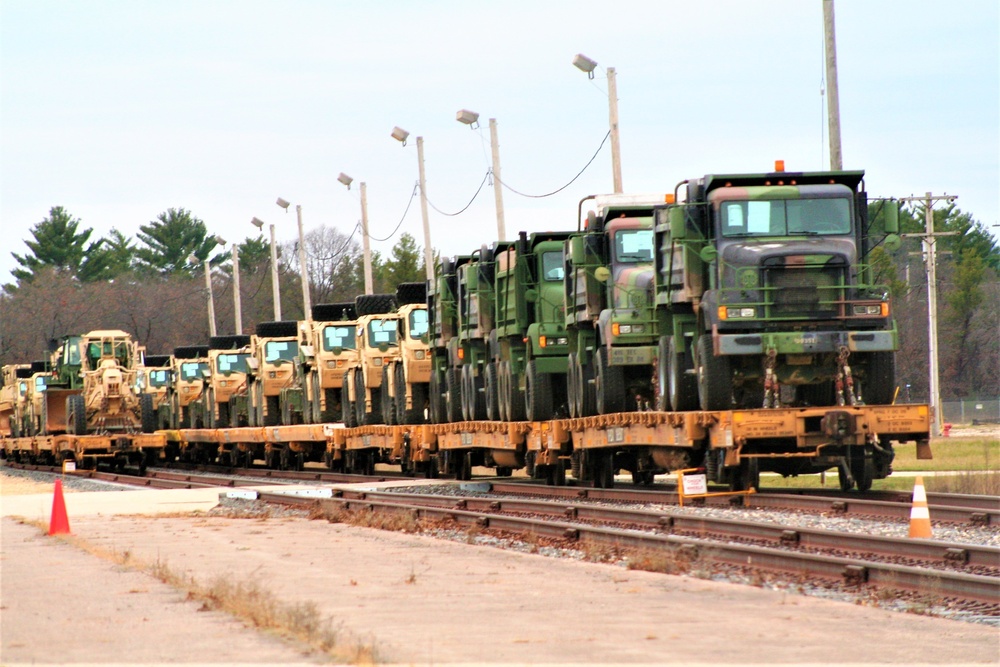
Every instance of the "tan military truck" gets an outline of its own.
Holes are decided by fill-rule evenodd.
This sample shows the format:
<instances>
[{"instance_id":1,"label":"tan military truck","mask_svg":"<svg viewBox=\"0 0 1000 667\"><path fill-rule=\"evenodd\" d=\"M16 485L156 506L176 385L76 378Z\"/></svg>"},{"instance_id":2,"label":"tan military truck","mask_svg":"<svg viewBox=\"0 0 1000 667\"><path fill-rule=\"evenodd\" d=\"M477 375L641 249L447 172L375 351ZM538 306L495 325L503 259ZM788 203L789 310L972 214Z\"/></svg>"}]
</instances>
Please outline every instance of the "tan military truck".
<instances>
[{"instance_id":1,"label":"tan military truck","mask_svg":"<svg viewBox=\"0 0 1000 667\"><path fill-rule=\"evenodd\" d=\"M210 373L208 359L208 345L176 347L172 355L174 360L172 381L168 391L170 410L170 424L172 429L201 428L205 426L203 412L201 408L201 401Z\"/></svg>"},{"instance_id":2,"label":"tan military truck","mask_svg":"<svg viewBox=\"0 0 1000 667\"><path fill-rule=\"evenodd\" d=\"M18 408L27 393L27 379L31 373L31 364L9 364L0 368L0 377L2 377L2 387L0 387L0 437L17 437L21 435L19 425Z\"/></svg>"},{"instance_id":3,"label":"tan military truck","mask_svg":"<svg viewBox=\"0 0 1000 667\"><path fill-rule=\"evenodd\" d=\"M153 409L156 414L156 429L167 429L171 427L170 420L169 393L172 382L174 361L172 355L144 355L143 366L139 371L138 384L142 393L152 396Z\"/></svg>"},{"instance_id":4,"label":"tan military truck","mask_svg":"<svg viewBox=\"0 0 1000 667\"><path fill-rule=\"evenodd\" d=\"M298 323L294 321L259 322L251 339L250 348L252 356L247 359L247 394L244 408L249 426L275 426L281 424L281 413L280 396L283 389L293 386L296 373L295 369L299 354L298 337Z\"/></svg>"},{"instance_id":5,"label":"tan military truck","mask_svg":"<svg viewBox=\"0 0 1000 667\"><path fill-rule=\"evenodd\" d=\"M206 426L210 428L227 428L231 426L244 426L248 424L237 419L234 424L233 398L238 394L246 391L248 366L246 361L252 356L250 345L251 337L244 335L230 335L210 337L208 348L208 363L210 374L207 380L208 386L202 397L202 409Z\"/></svg>"},{"instance_id":6,"label":"tan military truck","mask_svg":"<svg viewBox=\"0 0 1000 667\"><path fill-rule=\"evenodd\" d=\"M296 420L290 413L297 407L302 423L327 423L339 420L342 414L342 399L344 376L348 369L356 369L358 362L358 352L356 348L356 317L355 303L318 304L312 307L312 319L298 322L299 357L297 365L297 388L286 390L286 403L290 407L285 411L291 418L282 423L291 423ZM297 402L291 397L294 391L298 392Z\"/></svg>"},{"instance_id":7,"label":"tan military truck","mask_svg":"<svg viewBox=\"0 0 1000 667\"><path fill-rule=\"evenodd\" d=\"M381 407L383 368L398 356L398 340L399 318L396 312L396 300L393 294L374 294L356 296L355 307L358 315L356 331L356 345L358 352L358 366L345 372L343 382L346 389L343 412L345 427L382 423L384 419Z\"/></svg>"},{"instance_id":8,"label":"tan military truck","mask_svg":"<svg viewBox=\"0 0 1000 667\"><path fill-rule=\"evenodd\" d=\"M424 423L432 365L427 336L428 330L428 313L425 283L405 283L398 286L396 295L398 324L397 337L397 356L383 364L381 387L381 402L384 424L417 424Z\"/></svg>"},{"instance_id":9,"label":"tan military truck","mask_svg":"<svg viewBox=\"0 0 1000 667\"><path fill-rule=\"evenodd\" d=\"M49 368L49 363L44 361L34 361L30 366L31 375L26 379L26 391L20 416L20 434L27 436L44 435L46 431L47 408L46 393L49 381L54 377Z\"/></svg>"}]
</instances>

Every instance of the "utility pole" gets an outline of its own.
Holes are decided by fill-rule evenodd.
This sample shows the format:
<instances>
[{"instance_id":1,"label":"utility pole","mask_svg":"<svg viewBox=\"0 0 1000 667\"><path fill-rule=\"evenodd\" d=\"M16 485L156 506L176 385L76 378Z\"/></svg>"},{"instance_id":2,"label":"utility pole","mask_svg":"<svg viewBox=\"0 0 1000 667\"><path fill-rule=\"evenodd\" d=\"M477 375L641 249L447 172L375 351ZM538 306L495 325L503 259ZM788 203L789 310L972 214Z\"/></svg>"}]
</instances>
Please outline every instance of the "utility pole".
<instances>
[{"instance_id":1,"label":"utility pole","mask_svg":"<svg viewBox=\"0 0 1000 667\"><path fill-rule=\"evenodd\" d=\"M277 263L276 241L275 234L275 225L271 223L269 227L270 235L270 253L272 281L273 309L275 321L281 321L281 307L279 285L279 275Z\"/></svg>"},{"instance_id":2,"label":"utility pole","mask_svg":"<svg viewBox=\"0 0 1000 667\"><path fill-rule=\"evenodd\" d=\"M207 258L201 262L204 268L208 308L208 313L209 331L210 337L216 337L216 327L213 292L212 287L210 263Z\"/></svg>"},{"instance_id":3,"label":"utility pole","mask_svg":"<svg viewBox=\"0 0 1000 667\"><path fill-rule=\"evenodd\" d=\"M373 276L371 259L370 240L368 230L367 196L366 183L362 181L360 188L362 219L363 247L363 261L365 293L369 295L373 294Z\"/></svg>"},{"instance_id":4,"label":"utility pole","mask_svg":"<svg viewBox=\"0 0 1000 667\"><path fill-rule=\"evenodd\" d=\"M942 410L940 398L937 323L936 251L936 237L957 235L957 232L934 232L933 207L937 201L945 200L952 203L957 197L952 195L933 195L928 191L924 197L910 197L900 198L900 201L919 201L925 204L925 233L902 234L901 237L921 237L927 280L928 316L929 389L930 393L929 400L933 413L932 435L941 436Z\"/></svg>"},{"instance_id":5,"label":"utility pole","mask_svg":"<svg viewBox=\"0 0 1000 667\"><path fill-rule=\"evenodd\" d=\"M828 121L830 149L830 170L839 171L843 169L840 130L839 99L836 57L835 26L834 15L834 0L823 0L826 74L828 95L827 99Z\"/></svg>"},{"instance_id":6,"label":"utility pole","mask_svg":"<svg viewBox=\"0 0 1000 667\"><path fill-rule=\"evenodd\" d=\"M616 72L614 67L607 67L607 71L609 103L609 117L612 160L614 193L618 194L623 192L619 132L619 119L617 97Z\"/></svg>"},{"instance_id":7,"label":"utility pole","mask_svg":"<svg viewBox=\"0 0 1000 667\"><path fill-rule=\"evenodd\" d=\"M489 122L491 141L492 165L493 178L498 235L498 241L506 241L505 228L505 223L502 190L497 123L495 118L490 118Z\"/></svg>"},{"instance_id":8,"label":"utility pole","mask_svg":"<svg viewBox=\"0 0 1000 667\"><path fill-rule=\"evenodd\" d=\"M424 166L423 137L418 135L417 140L418 166L419 172L419 182L425 249L426 278L433 285L434 275L433 250L432 252L428 210L427 205L425 170Z\"/></svg>"},{"instance_id":9,"label":"utility pole","mask_svg":"<svg viewBox=\"0 0 1000 667\"><path fill-rule=\"evenodd\" d=\"M234 309L235 311L235 331L236 335L242 335L242 323L241 296L239 264L238 244L234 243L232 246L233 270Z\"/></svg>"}]
</instances>

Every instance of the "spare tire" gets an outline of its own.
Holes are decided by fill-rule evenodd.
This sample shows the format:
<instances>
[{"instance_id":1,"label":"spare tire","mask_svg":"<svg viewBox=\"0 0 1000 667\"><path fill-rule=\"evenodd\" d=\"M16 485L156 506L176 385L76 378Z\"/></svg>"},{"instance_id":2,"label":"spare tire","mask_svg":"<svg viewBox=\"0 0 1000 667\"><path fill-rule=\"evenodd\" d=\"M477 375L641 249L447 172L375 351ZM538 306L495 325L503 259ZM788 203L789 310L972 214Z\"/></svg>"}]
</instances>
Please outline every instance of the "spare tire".
<instances>
[{"instance_id":1,"label":"spare tire","mask_svg":"<svg viewBox=\"0 0 1000 667\"><path fill-rule=\"evenodd\" d=\"M209 339L209 349L216 350L224 350L237 349L250 344L250 337L246 335L225 335L223 336L214 336Z\"/></svg>"},{"instance_id":2,"label":"spare tire","mask_svg":"<svg viewBox=\"0 0 1000 667\"><path fill-rule=\"evenodd\" d=\"M408 283L402 283L397 286L396 300L399 305L427 303L427 287L425 282L410 282Z\"/></svg>"},{"instance_id":3,"label":"spare tire","mask_svg":"<svg viewBox=\"0 0 1000 667\"><path fill-rule=\"evenodd\" d=\"M165 367L170 365L170 355L146 355L144 361L144 365L147 367Z\"/></svg>"},{"instance_id":4,"label":"spare tire","mask_svg":"<svg viewBox=\"0 0 1000 667\"><path fill-rule=\"evenodd\" d=\"M351 321L357 318L355 306L354 302L347 302L343 303L319 304L312 306L312 319L318 321L324 322Z\"/></svg>"},{"instance_id":5,"label":"spare tire","mask_svg":"<svg viewBox=\"0 0 1000 667\"><path fill-rule=\"evenodd\" d=\"M290 320L284 321L259 322L256 327L256 335L260 337L272 338L285 337L295 337L298 333L298 326L297 321Z\"/></svg>"},{"instance_id":6,"label":"spare tire","mask_svg":"<svg viewBox=\"0 0 1000 667\"><path fill-rule=\"evenodd\" d=\"M174 348L174 357L178 359L190 359L207 357L208 351L208 346L200 345L196 346L185 346Z\"/></svg>"},{"instance_id":7,"label":"spare tire","mask_svg":"<svg viewBox=\"0 0 1000 667\"><path fill-rule=\"evenodd\" d=\"M390 313L396 310L396 299L394 295L390 294L376 294L374 295L360 295L356 297L355 304L357 315L361 316Z\"/></svg>"}]
</instances>

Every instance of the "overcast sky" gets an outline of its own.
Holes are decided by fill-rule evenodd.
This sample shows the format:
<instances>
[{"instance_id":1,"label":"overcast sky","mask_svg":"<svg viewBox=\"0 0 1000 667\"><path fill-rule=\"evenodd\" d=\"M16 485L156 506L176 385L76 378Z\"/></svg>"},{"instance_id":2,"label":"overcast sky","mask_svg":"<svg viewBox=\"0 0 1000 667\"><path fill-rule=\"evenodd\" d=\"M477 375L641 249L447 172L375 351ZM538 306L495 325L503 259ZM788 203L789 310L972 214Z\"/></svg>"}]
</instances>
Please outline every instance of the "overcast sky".
<instances>
[{"instance_id":1,"label":"overcast sky","mask_svg":"<svg viewBox=\"0 0 1000 667\"><path fill-rule=\"evenodd\" d=\"M667 193L681 180L710 173L770 170L778 158L792 171L827 168L821 0L735 0L426 2L258 1L92 1L0 0L0 284L11 281L12 252L25 253L31 228L59 204L101 236L116 228L130 237L168 208L186 208L231 243L256 234L251 217L275 223L282 242L296 238L295 215L275 206L277 196L303 207L306 230L327 224L349 234L361 215L357 183L368 183L371 237L388 237L400 221L417 179L416 135L424 136L428 198L440 211L456 212L470 201L489 167L488 117L498 120L503 181L523 193L544 194L565 185L592 157L608 130L607 66L617 70L624 191L631 193ZM844 167L864 170L870 196L955 193L959 207L990 227L998 224L1000 137L997 0L836 0L836 23ZM507 232L575 228L577 202L586 195L612 191L610 143L577 181L555 196L535 200L504 191ZM464 214L450 218L430 209L432 246L447 254L465 253L496 238L494 198L487 186ZM373 247L387 253L403 230L424 241L417 199L394 237ZM593 82L570 64L580 51L600 63ZM461 107L481 113L482 129L471 130L454 119ZM396 124L412 133L405 148L389 136ZM356 179L350 192L336 180L341 171Z\"/></svg>"}]
</instances>

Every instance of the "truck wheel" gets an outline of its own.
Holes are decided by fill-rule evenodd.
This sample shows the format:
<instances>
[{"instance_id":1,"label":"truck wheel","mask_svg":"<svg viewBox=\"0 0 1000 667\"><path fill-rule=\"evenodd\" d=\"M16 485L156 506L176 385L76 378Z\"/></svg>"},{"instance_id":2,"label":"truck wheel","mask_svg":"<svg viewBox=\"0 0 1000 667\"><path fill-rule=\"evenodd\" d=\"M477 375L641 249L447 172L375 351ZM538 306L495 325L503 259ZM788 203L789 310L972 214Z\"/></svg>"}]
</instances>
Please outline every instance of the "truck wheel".
<instances>
[{"instance_id":1,"label":"truck wheel","mask_svg":"<svg viewBox=\"0 0 1000 667\"><path fill-rule=\"evenodd\" d=\"M420 424L425 422L425 405L427 401L427 386L422 383L415 383L410 387L412 408L406 409L406 384L404 368L400 365L396 370L396 385L396 411L401 423L410 424Z\"/></svg>"},{"instance_id":2,"label":"truck wheel","mask_svg":"<svg viewBox=\"0 0 1000 667\"><path fill-rule=\"evenodd\" d=\"M597 412L601 414L610 414L626 411L625 387L624 372L622 367L610 366L608 357L609 351L607 347L601 347L597 353L597 364L595 388Z\"/></svg>"},{"instance_id":3,"label":"truck wheel","mask_svg":"<svg viewBox=\"0 0 1000 667\"><path fill-rule=\"evenodd\" d=\"M461 398L461 373L460 369L450 368L446 372L446 378L445 421L450 422L457 422L462 421Z\"/></svg>"},{"instance_id":4,"label":"truck wheel","mask_svg":"<svg viewBox=\"0 0 1000 667\"><path fill-rule=\"evenodd\" d=\"M867 405L890 405L893 401L895 390L895 356L893 352L876 352L868 354L868 362L864 380L862 397Z\"/></svg>"},{"instance_id":5,"label":"truck wheel","mask_svg":"<svg viewBox=\"0 0 1000 667\"><path fill-rule=\"evenodd\" d=\"M384 424L393 425L397 424L396 417L396 406L393 396L390 396L388 390L392 385L395 390L394 383L394 379L389 366L384 366L382 370L382 378L381 391L384 395L381 404L382 420Z\"/></svg>"},{"instance_id":6,"label":"truck wheel","mask_svg":"<svg viewBox=\"0 0 1000 667\"><path fill-rule=\"evenodd\" d=\"M551 419L553 415L553 397L551 375L537 371L537 361L533 360L528 363L526 371L526 379L525 402L528 421L542 421Z\"/></svg>"},{"instance_id":7,"label":"truck wheel","mask_svg":"<svg viewBox=\"0 0 1000 667\"><path fill-rule=\"evenodd\" d=\"M578 357L577 362L577 380L578 384L577 389L579 409L579 416L583 417L592 416L597 414L595 387L594 385L595 371L593 364L581 364Z\"/></svg>"},{"instance_id":8,"label":"truck wheel","mask_svg":"<svg viewBox=\"0 0 1000 667\"><path fill-rule=\"evenodd\" d=\"M486 419L486 399L483 384L483 376L476 378L473 365L463 366L464 381L463 390L463 394L467 414L465 415L466 421L477 421Z\"/></svg>"},{"instance_id":9,"label":"truck wheel","mask_svg":"<svg viewBox=\"0 0 1000 667\"><path fill-rule=\"evenodd\" d=\"M147 433L154 433L157 425L156 420L156 414L153 405L153 396L150 394L140 394L140 407L142 432Z\"/></svg>"},{"instance_id":10,"label":"truck wheel","mask_svg":"<svg viewBox=\"0 0 1000 667\"><path fill-rule=\"evenodd\" d=\"M349 371L344 374L342 382L341 404L342 412L342 422L346 428L353 428L356 424L354 406L353 402L349 400L349 377L351 372Z\"/></svg>"},{"instance_id":11,"label":"truck wheel","mask_svg":"<svg viewBox=\"0 0 1000 667\"><path fill-rule=\"evenodd\" d=\"M484 379L486 418L491 421L495 421L500 419L498 382L496 365L493 361L486 365L484 375Z\"/></svg>"},{"instance_id":12,"label":"truck wheel","mask_svg":"<svg viewBox=\"0 0 1000 667\"><path fill-rule=\"evenodd\" d=\"M262 421L264 426L278 426L281 420L281 409L279 405L279 397L275 396L265 396L267 412Z\"/></svg>"},{"instance_id":13,"label":"truck wheel","mask_svg":"<svg viewBox=\"0 0 1000 667\"><path fill-rule=\"evenodd\" d=\"M578 392L578 375L579 371L576 353L569 353L567 361L567 399L570 418L576 418L580 416L580 406Z\"/></svg>"},{"instance_id":14,"label":"truck wheel","mask_svg":"<svg viewBox=\"0 0 1000 667\"><path fill-rule=\"evenodd\" d=\"M745 491L751 488L759 490L760 481L759 464L759 459L755 458L743 458L737 468L731 470L732 476L730 486L733 491Z\"/></svg>"},{"instance_id":15,"label":"truck wheel","mask_svg":"<svg viewBox=\"0 0 1000 667\"><path fill-rule=\"evenodd\" d=\"M690 362L690 356L682 349L678 351L675 337L667 337L666 361L668 378L668 397L670 409L674 411L689 411L698 409L698 384L696 375L687 371L693 370L693 366Z\"/></svg>"},{"instance_id":16,"label":"truck wheel","mask_svg":"<svg viewBox=\"0 0 1000 667\"><path fill-rule=\"evenodd\" d=\"M512 363L508 361L506 365L508 396L508 420L513 422L524 421L526 417L525 392L520 389L518 380L513 371Z\"/></svg>"},{"instance_id":17,"label":"truck wheel","mask_svg":"<svg viewBox=\"0 0 1000 667\"><path fill-rule=\"evenodd\" d=\"M431 423L444 423L446 408L445 393L441 377L441 372L437 370L432 370L430 381L429 402L429 415Z\"/></svg>"},{"instance_id":18,"label":"truck wheel","mask_svg":"<svg viewBox=\"0 0 1000 667\"><path fill-rule=\"evenodd\" d=\"M732 381L729 362L725 356L715 356L711 336L706 334L699 337L697 344L698 359L697 364L697 381L699 401L701 409L707 411L726 410L732 407Z\"/></svg>"},{"instance_id":19,"label":"truck wheel","mask_svg":"<svg viewBox=\"0 0 1000 667\"><path fill-rule=\"evenodd\" d=\"M67 430L70 434L81 435L86 434L86 408L83 396L78 394L74 394L66 398L67 424Z\"/></svg>"}]
</instances>

